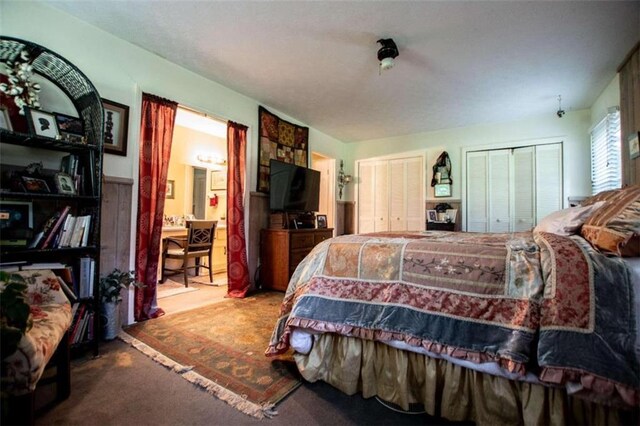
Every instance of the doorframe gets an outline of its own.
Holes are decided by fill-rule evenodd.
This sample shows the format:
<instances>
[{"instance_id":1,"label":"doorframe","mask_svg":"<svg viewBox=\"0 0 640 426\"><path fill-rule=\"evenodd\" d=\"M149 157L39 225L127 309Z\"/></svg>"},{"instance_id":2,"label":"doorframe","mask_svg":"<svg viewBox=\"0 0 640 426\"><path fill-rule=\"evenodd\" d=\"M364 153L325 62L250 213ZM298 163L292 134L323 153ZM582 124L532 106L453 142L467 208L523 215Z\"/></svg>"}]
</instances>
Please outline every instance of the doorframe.
<instances>
[{"instance_id":1,"label":"doorframe","mask_svg":"<svg viewBox=\"0 0 640 426\"><path fill-rule=\"evenodd\" d=\"M336 195L336 163L337 165L336 159L315 151L311 151L311 168L313 168L314 158L315 156L321 158L328 163L327 172L327 196L329 203L328 209L332 214L327 218L328 220L327 226L334 229L334 236L336 231L337 204Z\"/></svg>"}]
</instances>

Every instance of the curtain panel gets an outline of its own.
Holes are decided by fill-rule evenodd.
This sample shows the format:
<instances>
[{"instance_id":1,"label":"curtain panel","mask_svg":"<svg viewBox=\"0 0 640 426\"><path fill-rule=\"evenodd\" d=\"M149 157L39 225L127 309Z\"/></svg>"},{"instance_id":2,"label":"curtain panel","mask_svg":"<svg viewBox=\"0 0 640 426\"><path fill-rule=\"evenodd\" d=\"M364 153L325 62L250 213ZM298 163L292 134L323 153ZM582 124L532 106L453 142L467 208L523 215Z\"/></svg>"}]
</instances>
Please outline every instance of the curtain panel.
<instances>
[{"instance_id":1,"label":"curtain panel","mask_svg":"<svg viewBox=\"0 0 640 426\"><path fill-rule=\"evenodd\" d=\"M228 274L228 290L227 297L241 298L245 297L250 287L250 283L245 234L244 201L246 162L247 127L243 125L229 121L227 132L228 166L227 195L228 199L227 216L227 252Z\"/></svg>"},{"instance_id":2,"label":"curtain panel","mask_svg":"<svg viewBox=\"0 0 640 426\"><path fill-rule=\"evenodd\" d=\"M136 288L134 312L136 322L164 315L164 311L157 306L156 289L161 235L168 169L176 113L178 103L145 93L142 99L142 108L139 162L138 219L136 241L136 279L145 284L145 288Z\"/></svg>"}]
</instances>

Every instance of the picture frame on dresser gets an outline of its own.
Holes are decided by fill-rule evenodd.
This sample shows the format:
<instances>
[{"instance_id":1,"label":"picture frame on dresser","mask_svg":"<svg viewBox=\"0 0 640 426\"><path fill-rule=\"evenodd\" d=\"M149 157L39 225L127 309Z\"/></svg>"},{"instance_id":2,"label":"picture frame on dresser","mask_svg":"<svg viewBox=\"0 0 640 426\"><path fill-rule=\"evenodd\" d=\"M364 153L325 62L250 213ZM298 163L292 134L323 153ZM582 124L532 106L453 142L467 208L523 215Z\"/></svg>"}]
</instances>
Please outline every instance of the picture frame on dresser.
<instances>
[{"instance_id":1,"label":"picture frame on dresser","mask_svg":"<svg viewBox=\"0 0 640 426\"><path fill-rule=\"evenodd\" d=\"M327 215L321 214L316 216L317 222L317 228L320 229L326 229L327 227Z\"/></svg>"},{"instance_id":2,"label":"picture frame on dresser","mask_svg":"<svg viewBox=\"0 0 640 426\"><path fill-rule=\"evenodd\" d=\"M435 210L427 210L427 218L428 222L436 222L437 220L437 211Z\"/></svg>"},{"instance_id":3,"label":"picture frame on dresser","mask_svg":"<svg viewBox=\"0 0 640 426\"><path fill-rule=\"evenodd\" d=\"M129 117L129 106L112 101L107 99L101 98L104 110L104 152L108 154L127 156L128 127Z\"/></svg>"}]
</instances>

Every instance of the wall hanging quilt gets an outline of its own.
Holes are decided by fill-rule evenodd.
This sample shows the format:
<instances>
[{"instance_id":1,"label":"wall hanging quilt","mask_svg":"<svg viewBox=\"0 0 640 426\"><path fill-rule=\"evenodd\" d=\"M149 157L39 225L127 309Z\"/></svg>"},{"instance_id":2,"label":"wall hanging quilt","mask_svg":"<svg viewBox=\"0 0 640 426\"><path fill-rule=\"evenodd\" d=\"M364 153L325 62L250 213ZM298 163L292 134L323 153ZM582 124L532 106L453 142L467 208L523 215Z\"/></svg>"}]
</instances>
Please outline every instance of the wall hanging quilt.
<instances>
[{"instance_id":1,"label":"wall hanging quilt","mask_svg":"<svg viewBox=\"0 0 640 426\"><path fill-rule=\"evenodd\" d=\"M308 127L304 127L293 124L281 119L260 106L259 109L259 151L258 155L259 163L257 192L269 193L270 160L272 159L305 167L308 167L308 135L309 131Z\"/></svg>"}]
</instances>

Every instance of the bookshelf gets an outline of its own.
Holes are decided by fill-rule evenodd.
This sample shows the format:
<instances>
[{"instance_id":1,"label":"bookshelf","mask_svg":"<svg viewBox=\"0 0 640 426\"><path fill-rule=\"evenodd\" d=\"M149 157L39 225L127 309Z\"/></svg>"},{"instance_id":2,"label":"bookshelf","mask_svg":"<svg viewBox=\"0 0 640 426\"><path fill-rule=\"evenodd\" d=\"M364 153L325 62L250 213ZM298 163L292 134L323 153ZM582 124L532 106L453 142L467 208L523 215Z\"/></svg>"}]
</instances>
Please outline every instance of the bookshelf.
<instances>
[{"instance_id":1,"label":"bookshelf","mask_svg":"<svg viewBox=\"0 0 640 426\"><path fill-rule=\"evenodd\" d=\"M0 62L11 62L19 58L22 51L28 52L34 74L56 87L55 92L43 93L48 86L44 84L39 98L63 97L61 104L68 105L70 101L82 123L84 139L54 138L35 134L19 125L0 129L0 218L2 225L0 232L0 262L5 270L35 268L52 269L74 294L69 299L75 299L73 310L77 313L69 331L72 353L91 350L98 355L100 337L98 280L100 275L99 257L100 253L101 185L103 148L103 110L101 98L92 83L78 68L59 55L42 46L24 40L0 36ZM31 181L39 182L40 188L35 190L25 183ZM42 163L43 167L29 168L33 163ZM22 119L14 114L9 122ZM43 105L42 110L51 112L47 105ZM72 180L60 181L65 175ZM4 97L3 108L8 106Z\"/></svg>"}]
</instances>

